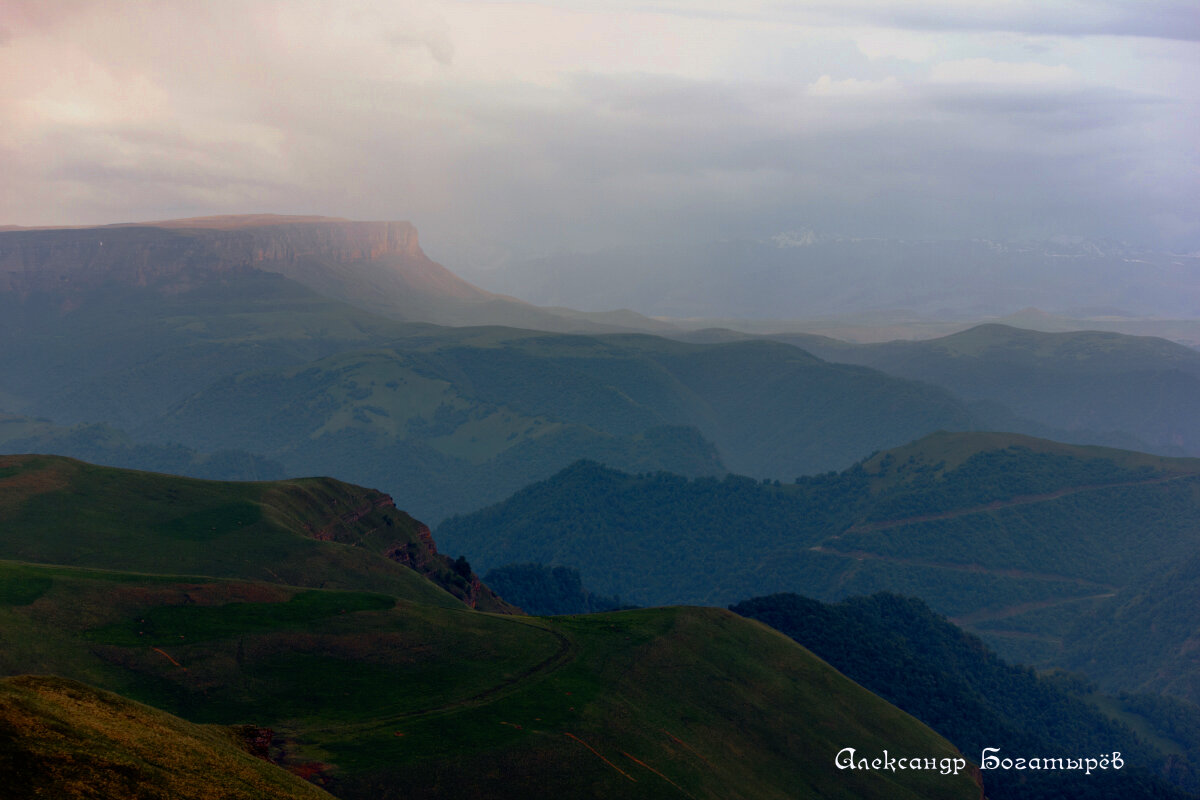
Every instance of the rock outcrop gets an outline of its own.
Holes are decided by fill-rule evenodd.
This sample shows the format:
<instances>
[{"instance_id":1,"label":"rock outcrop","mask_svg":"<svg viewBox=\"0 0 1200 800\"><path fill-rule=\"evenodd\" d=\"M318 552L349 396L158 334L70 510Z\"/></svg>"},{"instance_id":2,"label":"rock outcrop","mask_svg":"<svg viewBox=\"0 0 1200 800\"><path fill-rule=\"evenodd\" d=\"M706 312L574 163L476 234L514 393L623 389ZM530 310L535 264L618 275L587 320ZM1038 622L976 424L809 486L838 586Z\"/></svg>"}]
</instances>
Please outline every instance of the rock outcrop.
<instances>
[{"instance_id":1,"label":"rock outcrop","mask_svg":"<svg viewBox=\"0 0 1200 800\"><path fill-rule=\"evenodd\" d=\"M385 262L427 289L463 300L483 300L492 297L429 260L420 247L416 228L407 222L361 222L333 218L256 215L246 217L220 217L86 228L20 229L0 232L0 290L32 291L94 286L108 281L143 287L177 278L190 282L201 276L255 268L296 277L320 264L331 269L341 265Z\"/></svg>"}]
</instances>

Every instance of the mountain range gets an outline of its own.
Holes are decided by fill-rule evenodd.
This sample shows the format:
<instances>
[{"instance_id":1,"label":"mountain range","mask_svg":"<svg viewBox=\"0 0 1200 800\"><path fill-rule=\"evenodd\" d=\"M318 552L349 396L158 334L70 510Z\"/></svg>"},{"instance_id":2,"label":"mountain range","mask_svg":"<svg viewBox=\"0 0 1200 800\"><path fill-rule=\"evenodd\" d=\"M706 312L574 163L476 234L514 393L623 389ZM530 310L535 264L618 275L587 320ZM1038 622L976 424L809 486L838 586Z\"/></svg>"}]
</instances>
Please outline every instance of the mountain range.
<instances>
[{"instance_id":1,"label":"mountain range","mask_svg":"<svg viewBox=\"0 0 1200 800\"><path fill-rule=\"evenodd\" d=\"M926 315L939 286L953 308L1003 312L1010 300L1069 308L998 285L987 307L968 303L984 271L1010 278L1055 262L1105 279L1070 309L1188 314L1191 259L1059 243L1035 257L1004 246L799 239L773 242L773 262L754 244L664 251L664 273L627 261L587 310L534 305L472 285L427 257L411 224L252 214L87 228L0 229L0 453L0 489L0 673L10 676L0 689L1 764L29 787L84 797L86 782L121 775L145 797L207 767L245 776L210 791L309 794L287 772L342 798L473 795L493 797L981 797L988 779L968 766L952 775L837 771L832 758L846 746L976 759L981 724L1038 750L1057 739L1134 754L1139 768L1087 796L1177 796L1193 790L1197 569L1195 519L1200 518L1200 353L1164 339L1094 331L1039 332L990 323L927 340L863 344L748 324L741 331L642 316L621 306L653 312L654 280L694 266L695 285L677 285L675 301L725 294L727 317L749 311L765 290L787 315L806 313L795 292L832 310L869 307L888 280L848 290L820 268L830 258L854 274L881 259L919 278L904 298ZM872 695L784 636L718 608L775 591L813 596L770 623L795 636L798 616L822 621L821 654L904 711ZM197 751L174 772L147 756L145 729L170 729L171 752ZM1129 309L1087 308L1102 292L1128 287L1133 269L1146 280ZM904 688L854 669L871 660L923 678ZM1037 696L1083 727L1062 730L1027 712ZM989 646L1011 661L1087 675L1069 678L995 665ZM885 590L919 598L865 599L831 608L820 604ZM647 303L607 303L624 282ZM580 616L526 617L507 593L539 612ZM961 714L929 715L947 695ZM1159 284L1185 287L1167 304ZM1032 787L1001 778L998 793ZM583 275L546 263L570 283Z\"/></svg>"},{"instance_id":2,"label":"mountain range","mask_svg":"<svg viewBox=\"0 0 1200 800\"><path fill-rule=\"evenodd\" d=\"M1170 455L1200 455L1200 421L1196 414L1195 398L1200 396L1200 351L1160 338L1099 331L1041 332L988 323L961 332L929 340L857 344L809 334L771 334L764 338L792 344L826 360L870 366L888 374L938 385L965 401L990 427L1080 443L1102 444ZM754 337L727 331L708 330L686 335L690 341L738 341Z\"/></svg>"},{"instance_id":3,"label":"mountain range","mask_svg":"<svg viewBox=\"0 0 1200 800\"><path fill-rule=\"evenodd\" d=\"M327 472L394 492L405 486L409 510L431 521L492 502L585 456L636 471L664 469L691 475L719 474L728 469L776 478L843 467L873 449L897 445L934 430L977 426L965 404L944 390L859 367L828 363L796 348L777 342L682 343L645 335L569 335L496 327L449 328L377 315L313 291L285 273L338 282L355 270L383 270L412 289L407 301L433 316L451 300L428 286L461 286L421 255L410 228L398 224L252 220L237 226L223 218L202 223L0 233L0 266L5 272L0 333L10 345L0 356L0 410L66 427L105 423L137 445L180 446L201 453L239 451L279 464L291 475ZM367 279L340 294L386 296ZM62 437L45 433L47 446Z\"/></svg>"}]
</instances>

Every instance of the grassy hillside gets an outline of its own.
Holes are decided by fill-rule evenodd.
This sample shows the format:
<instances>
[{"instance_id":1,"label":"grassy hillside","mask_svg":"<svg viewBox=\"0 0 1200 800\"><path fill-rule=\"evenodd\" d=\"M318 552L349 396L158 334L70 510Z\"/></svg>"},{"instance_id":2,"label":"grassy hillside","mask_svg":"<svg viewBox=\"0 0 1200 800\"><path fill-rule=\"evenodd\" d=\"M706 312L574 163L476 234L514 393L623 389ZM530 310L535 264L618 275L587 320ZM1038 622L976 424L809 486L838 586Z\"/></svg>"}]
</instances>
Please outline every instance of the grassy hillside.
<instances>
[{"instance_id":1,"label":"grassy hillside","mask_svg":"<svg viewBox=\"0 0 1200 800\"><path fill-rule=\"evenodd\" d=\"M0 456L0 523L7 533L0 542L0 558L31 562L155 573L208 575L270 581L296 586L366 589L437 605L477 604L485 608L505 607L470 575L456 573L449 559L436 554L425 527L396 509L387 495L329 479L312 479L259 483L224 483L102 467L53 456Z\"/></svg>"},{"instance_id":2,"label":"grassy hillside","mask_svg":"<svg viewBox=\"0 0 1200 800\"><path fill-rule=\"evenodd\" d=\"M1064 676L1046 677L1002 661L979 640L934 613L921 601L883 593L830 605L789 593L748 600L731 607L735 612L770 625L795 639L851 678L939 730L966 753L980 753L984 747L999 748L1003 753L1108 752L1118 748L1129 765L1124 771L1084 776L1070 773L1001 771L987 774L988 796L994 800L1072 797L1103 798L1193 796L1185 791L1199 791L1200 741L1161 722L1161 715L1139 716L1126 711L1120 715L1139 727L1137 731L1093 705L1086 686ZM1200 709L1177 704L1189 729L1200 725ZM1107 699L1106 709L1115 710L1138 705L1138 699ZM1170 791L1170 780L1182 784L1177 792Z\"/></svg>"},{"instance_id":3,"label":"grassy hillside","mask_svg":"<svg viewBox=\"0 0 1200 800\"><path fill-rule=\"evenodd\" d=\"M577 568L589 589L637 604L679 602L728 603L763 592L802 591L826 601L885 589L915 595L982 635L1004 654L1022 661L1055 662L1068 650L1071 631L1095 609L1192 555L1197 543L1194 522L1200 512L1200 461L1055 443L1007 434L941 434L874 456L849 470L778 485L736 477L691 480L667 474L632 475L581 463L492 507L444 522L436 534L449 552L468 552L481 570L529 561ZM1132 625L1122 634L1134 648L1149 632ZM1190 635L1167 637L1175 647Z\"/></svg>"},{"instance_id":4,"label":"grassy hillside","mask_svg":"<svg viewBox=\"0 0 1200 800\"><path fill-rule=\"evenodd\" d=\"M590 797L976 797L980 791L971 773L842 773L832 759L844 747L953 759L957 754L937 734L847 680L786 638L725 611L675 608L547 619L483 612L466 606L505 608L459 564L436 554L426 528L393 509L386 495L328 479L232 484L105 468L48 456L0 457L0 521L3 537L0 576L0 675L51 674L111 691L198 724L253 725L272 760L344 798L461 797L527 798ZM14 746L22 776L37 771L21 753L34 752L107 774L103 780L166 781L186 778L160 775L161 764L143 762L138 710L111 722L106 707L128 708L81 687L67 687L96 717L87 725L24 699L57 719L48 741L25 720ZM192 746L176 724L157 720L168 729L161 753ZM45 773L51 791L74 787L75 771ZM195 792L221 793L217 781L195 783Z\"/></svg>"},{"instance_id":5,"label":"grassy hillside","mask_svg":"<svg viewBox=\"0 0 1200 800\"><path fill-rule=\"evenodd\" d=\"M954 751L933 732L858 687L785 638L724 611L694 609L664 609L542 620L415 604L379 594L302 589L241 581L175 578L4 563L0 634L9 643L0 655L0 670L52 672L114 690L196 722L266 726L276 732L270 750L276 760L345 798L458 797L464 794L499 798L576 797L977 797L979 790L969 775L841 773L833 765L833 755L844 746L949 757Z\"/></svg>"},{"instance_id":6,"label":"grassy hillside","mask_svg":"<svg viewBox=\"0 0 1200 800\"><path fill-rule=\"evenodd\" d=\"M0 770L4 783L0 795L9 798L55 797L65 800L118 797L128 800L326 800L332 796L299 777L250 754L239 743L237 730L194 725L169 714L71 680L42 676L23 676L0 679Z\"/></svg>"},{"instance_id":7,"label":"grassy hillside","mask_svg":"<svg viewBox=\"0 0 1200 800\"><path fill-rule=\"evenodd\" d=\"M624 465L632 469L679 469L690 475L718 472L723 468L714 447L689 426L669 425L661 416L646 412L619 426L595 426L584 408L533 409L480 388L482 377L459 367L436 363L424 352L390 348L346 353L285 369L258 370L222 379L177 405L170 413L143 430L150 438L174 438L219 450L233 443L279 460L294 472L327 471L363 484L404 487L405 504L436 519L452 510L499 497L584 455ZM555 369L530 357L514 373L514 380L525 377L529 387L554 386L577 392L583 406L599 406L601 401L555 374ZM609 412L615 417L632 404L621 398Z\"/></svg>"},{"instance_id":8,"label":"grassy hillside","mask_svg":"<svg viewBox=\"0 0 1200 800\"><path fill-rule=\"evenodd\" d=\"M406 354L444 337L458 341L456 330L400 323L330 300L278 275L244 272L220 275L167 293L160 287L101 286L77 292L67 299L53 292L0 293L0 332L9 346L0 351L0 400L3 410L47 418L62 426L107 423L131 434L120 465L163 469L163 452L180 444L199 451L245 450L249 440L281 455L282 468L290 475L330 473L404 494L406 506L429 520L504 495L585 455L636 469L671 469L694 475L723 470L713 448L692 429L660 425L628 435L613 435L568 418L549 419L512 411L500 403L476 399L462 373L444 376ZM18 437L33 450L95 456L78 442L41 434ZM247 418L263 423L263 433L245 437ZM240 408L223 401L222 391L239 389ZM180 417L179 406L197 409L195 417ZM210 477L245 477L244 472L226 471Z\"/></svg>"}]
</instances>

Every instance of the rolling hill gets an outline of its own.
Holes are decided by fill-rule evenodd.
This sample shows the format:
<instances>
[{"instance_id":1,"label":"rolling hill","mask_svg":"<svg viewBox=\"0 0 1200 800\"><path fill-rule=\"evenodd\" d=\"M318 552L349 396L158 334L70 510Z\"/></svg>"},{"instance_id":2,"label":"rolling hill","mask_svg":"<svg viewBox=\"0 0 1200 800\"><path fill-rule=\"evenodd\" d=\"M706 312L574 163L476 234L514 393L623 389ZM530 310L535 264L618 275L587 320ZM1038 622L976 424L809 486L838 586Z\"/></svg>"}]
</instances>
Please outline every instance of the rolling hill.
<instances>
[{"instance_id":1,"label":"rolling hill","mask_svg":"<svg viewBox=\"0 0 1200 800\"><path fill-rule=\"evenodd\" d=\"M0 452L23 453L52 453L104 465L147 470L207 479L246 480L270 480L285 477L283 465L241 450L227 450L203 454L178 444L149 444L136 442L125 432L102 423L80 424L68 427L56 425L45 418L34 418L0 412Z\"/></svg>"},{"instance_id":2,"label":"rolling hill","mask_svg":"<svg viewBox=\"0 0 1200 800\"><path fill-rule=\"evenodd\" d=\"M54 456L0 456L0 523L7 534L0 541L0 558L25 562L152 573L191 574L278 582L293 586L379 591L415 601L445 606L468 605L503 611L512 610L466 570L459 570L433 546L428 528L397 509L388 495L325 478L259 483L224 483L102 467Z\"/></svg>"},{"instance_id":3,"label":"rolling hill","mask_svg":"<svg viewBox=\"0 0 1200 800\"><path fill-rule=\"evenodd\" d=\"M852 463L857 455L942 427L970 427L972 418L952 396L926 385L892 379L862 368L828 364L790 346L756 342L709 346L685 345L649 336L563 337L495 329L461 329L434 336L413 337L385 350L348 353L286 369L264 370L230 376L189 398L144 431L151 438L174 439L201 449L248 448L303 472L323 464L352 480L393 486L397 478L368 466L385 459L385 470L408 470L401 484L418 486L432 479L470 481L478 504L500 497L583 456L637 471L672 469L690 474L720 474L726 467L765 476L791 476ZM434 507L434 519L469 502L459 489L455 501ZM414 494L418 509L429 510L431 498Z\"/></svg>"},{"instance_id":4,"label":"rolling hill","mask_svg":"<svg viewBox=\"0 0 1200 800\"><path fill-rule=\"evenodd\" d=\"M1085 671L1105 686L1176 695L1200 704L1200 625L1194 611L1200 604L1200 558L1189 553L1162 569L1144 576L1098 605L1090 615L1078 621L1063 634L1063 655L1060 661L1065 667ZM1034 614L1028 621L1032 630L1039 629L1039 621Z\"/></svg>"},{"instance_id":5,"label":"rolling hill","mask_svg":"<svg viewBox=\"0 0 1200 800\"><path fill-rule=\"evenodd\" d=\"M473 610L453 595L457 585L423 533L375 492L324 479L232 485L103 468L41 456L7 457L0 466L0 508L6 537L0 581L0 674L49 673L98 687L200 724L254 725L272 760L343 798L459 797L465 794L499 798L604 797L781 798L786 797L977 798L982 790L971 770L844 773L832 765L835 754L845 746L947 759L949 765L958 753L929 728L873 696L785 637L723 610L674 608L543 619ZM98 749L112 753L111 739L136 746L142 718L169 729L160 752L189 746L190 729L135 707L97 737L66 717L66 738L50 750L82 764ZM76 684L9 681L45 695L68 692L95 708L132 709L127 703ZM45 747L25 732L15 736L20 753ZM387 558L399 537L415 558Z\"/></svg>"}]
</instances>

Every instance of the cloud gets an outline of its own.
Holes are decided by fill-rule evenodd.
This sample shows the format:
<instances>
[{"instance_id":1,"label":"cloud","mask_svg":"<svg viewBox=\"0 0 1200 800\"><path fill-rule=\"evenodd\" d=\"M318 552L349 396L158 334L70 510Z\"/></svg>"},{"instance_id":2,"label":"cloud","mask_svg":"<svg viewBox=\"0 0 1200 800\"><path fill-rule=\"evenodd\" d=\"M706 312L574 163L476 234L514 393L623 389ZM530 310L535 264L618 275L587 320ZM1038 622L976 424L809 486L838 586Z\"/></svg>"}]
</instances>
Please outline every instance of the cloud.
<instances>
[{"instance_id":1,"label":"cloud","mask_svg":"<svg viewBox=\"0 0 1200 800\"><path fill-rule=\"evenodd\" d=\"M1032 0L987 0L971 2L944 1L937 2L894 3L881 8L876 4L866 4L869 13L881 13L884 20L901 27L928 30L993 30L1048 35L1096 35L1146 37L1200 41L1200 22L1193 3L1182 0L1071 0L1049 3Z\"/></svg>"},{"instance_id":2,"label":"cloud","mask_svg":"<svg viewBox=\"0 0 1200 800\"><path fill-rule=\"evenodd\" d=\"M934 37L924 33L914 33L910 31L876 28L859 33L854 38L859 51L872 60L891 58L914 62L927 62L933 58L938 51L938 45Z\"/></svg>"},{"instance_id":3,"label":"cloud","mask_svg":"<svg viewBox=\"0 0 1200 800\"><path fill-rule=\"evenodd\" d=\"M934 83L1042 86L1058 86L1068 84L1078 80L1078 74L1065 64L1048 65L1036 62L1001 62L986 58L971 58L938 63L930 69L929 80Z\"/></svg>"},{"instance_id":4,"label":"cloud","mask_svg":"<svg viewBox=\"0 0 1200 800\"><path fill-rule=\"evenodd\" d=\"M795 25L843 26L853 24L906 31L984 31L1073 36L1093 35L1159 38L1200 42L1200 19L1192 0L968 0L730 0L676 0L672 2L646 2L642 0L555 0L553 5L578 9L617 8L633 12L649 12L728 20L733 19L784 22Z\"/></svg>"},{"instance_id":5,"label":"cloud","mask_svg":"<svg viewBox=\"0 0 1200 800\"><path fill-rule=\"evenodd\" d=\"M529 249L598 246L628 239L760 236L802 225L847 234L1000 236L1033 230L1200 243L1198 171L1193 132L1200 124L1195 49L1187 43L1129 36L1165 25L1173 4L1148 3L1142 20L1135 4L1087 3L1075 21L1033 2L791 3L602 3L504 4L415 0L392 4L314 0L150 4L137 11L97 0L54 13L48 4L30 4L4 21L12 34L0 52L0 223L108 222L254 210L413 220L427 243L468 236ZM1119 39L1053 33L1070 26L1124 32Z\"/></svg>"},{"instance_id":6,"label":"cloud","mask_svg":"<svg viewBox=\"0 0 1200 800\"><path fill-rule=\"evenodd\" d=\"M830 97L847 96L856 97L875 96L894 93L900 90L900 82L893 76L889 76L881 80L874 81L849 78L835 81L830 75L826 74L807 86L807 94L812 95Z\"/></svg>"},{"instance_id":7,"label":"cloud","mask_svg":"<svg viewBox=\"0 0 1200 800\"><path fill-rule=\"evenodd\" d=\"M444 66L450 66L453 62L454 48L447 36L423 34L404 30L399 30L394 32L389 36L389 40L398 47L403 48L413 47L422 48L428 52L433 59Z\"/></svg>"}]
</instances>

